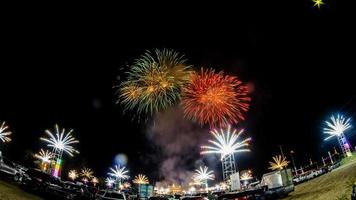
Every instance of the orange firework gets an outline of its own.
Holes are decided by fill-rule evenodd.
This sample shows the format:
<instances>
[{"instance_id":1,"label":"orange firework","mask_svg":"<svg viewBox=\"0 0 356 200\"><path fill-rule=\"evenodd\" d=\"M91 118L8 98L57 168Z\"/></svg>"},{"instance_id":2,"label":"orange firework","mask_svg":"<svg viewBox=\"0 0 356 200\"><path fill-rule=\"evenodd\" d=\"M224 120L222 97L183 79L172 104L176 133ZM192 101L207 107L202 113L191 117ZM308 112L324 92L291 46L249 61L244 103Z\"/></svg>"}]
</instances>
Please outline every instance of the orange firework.
<instances>
[{"instance_id":1,"label":"orange firework","mask_svg":"<svg viewBox=\"0 0 356 200\"><path fill-rule=\"evenodd\" d=\"M215 73L213 69L207 70L201 69L201 73L196 73L192 76L192 80L183 91L182 101L185 117L201 124L202 125L207 124L211 127L223 127L229 124L235 124L244 119L243 113L248 111L250 98L248 95L248 88L235 76L224 75L223 72Z\"/></svg>"}]
</instances>

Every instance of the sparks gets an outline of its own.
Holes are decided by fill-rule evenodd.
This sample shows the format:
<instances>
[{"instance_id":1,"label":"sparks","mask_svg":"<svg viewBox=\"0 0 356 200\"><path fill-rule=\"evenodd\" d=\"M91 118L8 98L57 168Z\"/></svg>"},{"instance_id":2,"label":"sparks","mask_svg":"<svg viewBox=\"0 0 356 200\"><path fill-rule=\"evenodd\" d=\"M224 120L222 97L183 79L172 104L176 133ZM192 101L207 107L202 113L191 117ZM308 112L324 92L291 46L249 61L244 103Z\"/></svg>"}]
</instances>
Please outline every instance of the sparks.
<instances>
[{"instance_id":1,"label":"sparks","mask_svg":"<svg viewBox=\"0 0 356 200\"><path fill-rule=\"evenodd\" d=\"M141 174L138 174L133 181L133 183L141 185L139 184L149 184L149 180L148 179L145 175Z\"/></svg>"},{"instance_id":2,"label":"sparks","mask_svg":"<svg viewBox=\"0 0 356 200\"><path fill-rule=\"evenodd\" d=\"M163 50L157 50L153 53L148 51L138 59L135 62L127 72L128 76L127 80L121 83L119 89L120 96L119 97L119 102L124 105L126 110L132 110L136 111L138 115L145 114L152 115L157 112L165 109L180 100L180 94L183 86L189 82L191 73L191 66L187 65L183 56L174 51L165 49Z\"/></svg>"},{"instance_id":3,"label":"sparks","mask_svg":"<svg viewBox=\"0 0 356 200\"><path fill-rule=\"evenodd\" d=\"M89 178L95 177L93 175L93 171L91 169L87 168L83 168L81 171L80 175L85 178L91 179Z\"/></svg>"},{"instance_id":4,"label":"sparks","mask_svg":"<svg viewBox=\"0 0 356 200\"><path fill-rule=\"evenodd\" d=\"M314 7L318 7L318 9L320 9L322 5L326 4L322 1L324 0L313 0L314 4Z\"/></svg>"},{"instance_id":5,"label":"sparks","mask_svg":"<svg viewBox=\"0 0 356 200\"><path fill-rule=\"evenodd\" d=\"M96 177L94 177L91 179L91 183L92 182L95 187L97 183L98 185L99 181Z\"/></svg>"},{"instance_id":6,"label":"sparks","mask_svg":"<svg viewBox=\"0 0 356 200\"><path fill-rule=\"evenodd\" d=\"M2 122L1 126L0 127L0 140L5 143L6 142L10 142L11 140L11 138L9 137L12 133L6 129L8 129L8 126L6 126L5 122Z\"/></svg>"},{"instance_id":7,"label":"sparks","mask_svg":"<svg viewBox=\"0 0 356 200\"><path fill-rule=\"evenodd\" d=\"M224 75L223 72L215 73L214 70L204 70L203 67L199 73L194 73L191 81L183 90L182 99L182 103L185 117L198 123L201 125L207 124L211 127L225 127L229 124L236 124L244 119L244 113L248 111L250 98L248 95L248 88L235 76Z\"/></svg>"},{"instance_id":8,"label":"sparks","mask_svg":"<svg viewBox=\"0 0 356 200\"><path fill-rule=\"evenodd\" d=\"M58 125L55 125L55 129L56 133L54 134L48 130L46 130L46 132L49 137L50 138L40 138L41 140L46 142L48 143L47 146L52 148L61 152L65 152L71 156L73 156L74 153L79 153L72 145L80 142L72 136L72 131L74 130L70 130L67 134L63 128L62 131L60 131Z\"/></svg>"},{"instance_id":9,"label":"sparks","mask_svg":"<svg viewBox=\"0 0 356 200\"><path fill-rule=\"evenodd\" d=\"M323 140L327 140L333 137L337 137L340 147L342 151L343 155L348 157L352 156L350 145L347 140L344 133L352 127L351 122L351 118L347 118L342 115L338 114L336 116L332 115L329 120L325 121L325 126L323 129L324 134L325 134L329 135Z\"/></svg>"},{"instance_id":10,"label":"sparks","mask_svg":"<svg viewBox=\"0 0 356 200\"><path fill-rule=\"evenodd\" d=\"M44 151L43 149L40 149L39 153L35 154L34 157L40 160L41 160L42 163L49 163L50 161L54 156L54 154L53 153L48 151L49 150Z\"/></svg>"},{"instance_id":11,"label":"sparks","mask_svg":"<svg viewBox=\"0 0 356 200\"><path fill-rule=\"evenodd\" d=\"M342 115L338 114L337 116L333 115L331 116L329 121L325 121L326 127L323 128L323 132L329 136L324 139L325 140L327 140L335 136L337 137L344 133L344 132L352 127L350 121L351 123L351 118L347 118L347 119Z\"/></svg>"},{"instance_id":12,"label":"sparks","mask_svg":"<svg viewBox=\"0 0 356 200\"><path fill-rule=\"evenodd\" d=\"M129 177L130 176L126 175L128 172L128 170L124 170L127 168L124 167L120 168L120 166L116 165L115 164L114 168L110 168L110 171L112 171L107 174L111 176L112 176L119 180L124 179L128 179Z\"/></svg>"},{"instance_id":13,"label":"sparks","mask_svg":"<svg viewBox=\"0 0 356 200\"><path fill-rule=\"evenodd\" d=\"M115 180L109 177L107 179L106 177L105 183L106 181L106 185L109 187L112 187L115 182Z\"/></svg>"},{"instance_id":14,"label":"sparks","mask_svg":"<svg viewBox=\"0 0 356 200\"><path fill-rule=\"evenodd\" d=\"M273 158L273 162L269 162L270 166L269 169L274 170L283 169L283 168L288 166L289 162L289 161L286 160L286 157L283 157L280 155L276 156L271 158Z\"/></svg>"},{"instance_id":15,"label":"sparks","mask_svg":"<svg viewBox=\"0 0 356 200\"><path fill-rule=\"evenodd\" d=\"M78 175L76 171L76 170L70 170L68 174L68 177L74 181L77 177L78 179Z\"/></svg>"},{"instance_id":16,"label":"sparks","mask_svg":"<svg viewBox=\"0 0 356 200\"><path fill-rule=\"evenodd\" d=\"M212 130L211 133L217 141L211 140L208 141L214 146L202 146L203 152L202 150L201 154L220 154L221 156L221 161L226 155L242 152L247 152L251 151L247 148L249 144L249 141L251 141L251 137L243 140L239 142L238 141L239 138L244 131L243 129L236 133L237 131L235 128L231 133L231 127L230 124L226 130L220 129L220 133L217 129Z\"/></svg>"},{"instance_id":17,"label":"sparks","mask_svg":"<svg viewBox=\"0 0 356 200\"><path fill-rule=\"evenodd\" d=\"M241 174L240 179L240 180L244 181L249 180L253 178L252 175L252 171L250 170L246 171L245 172Z\"/></svg>"},{"instance_id":18,"label":"sparks","mask_svg":"<svg viewBox=\"0 0 356 200\"><path fill-rule=\"evenodd\" d=\"M214 176L213 171L208 171L208 167L204 166L205 167L200 166L200 168L195 170L195 175L194 173L193 178L194 182L204 183L208 180L214 180L215 177Z\"/></svg>"}]
</instances>

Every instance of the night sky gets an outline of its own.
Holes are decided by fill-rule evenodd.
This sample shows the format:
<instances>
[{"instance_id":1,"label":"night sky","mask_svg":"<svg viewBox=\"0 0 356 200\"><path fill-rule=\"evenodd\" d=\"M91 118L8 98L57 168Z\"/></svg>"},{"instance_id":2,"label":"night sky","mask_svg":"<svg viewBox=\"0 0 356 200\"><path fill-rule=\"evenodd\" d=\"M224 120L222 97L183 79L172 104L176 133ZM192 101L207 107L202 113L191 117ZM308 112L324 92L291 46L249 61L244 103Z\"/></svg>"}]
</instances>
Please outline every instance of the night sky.
<instances>
[{"instance_id":1,"label":"night sky","mask_svg":"<svg viewBox=\"0 0 356 200\"><path fill-rule=\"evenodd\" d=\"M356 119L355 58L355 22L341 7L341 1L325 1L326 5L320 11L309 1L268 4L256 2L247 4L198 6L169 5L165 8L128 8L122 5L110 12L78 11L63 12L23 15L11 14L6 17L2 32L2 53L0 77L1 92L0 101L0 121L5 120L11 128L13 141L0 147L6 156L20 163L26 163L26 156L44 146L39 137L44 136L44 130L53 128L55 123L67 128L73 128L75 136L81 141L78 147L80 155L73 158L65 158L66 168L86 166L92 168L98 176L104 176L118 153L126 154L131 177L139 172L147 174L151 180L161 179L158 170L160 150L148 139L147 130L150 125L132 121L129 115L124 115L120 106L116 104L117 96L115 87L123 79L124 69L146 50L157 48L166 48L178 50L198 69L202 66L215 68L237 76L244 81L253 85L251 108L246 117L246 121L239 125L253 138L252 147L253 152L236 158L239 168L252 168L260 175L267 170L269 159L279 153L278 145L282 145L286 153L292 149L296 152L296 162L298 166L307 164L310 158L318 160L336 145L336 139L324 143L321 129L322 121L333 112L342 112ZM350 143L356 146L356 135L354 131L349 134Z\"/></svg>"}]
</instances>

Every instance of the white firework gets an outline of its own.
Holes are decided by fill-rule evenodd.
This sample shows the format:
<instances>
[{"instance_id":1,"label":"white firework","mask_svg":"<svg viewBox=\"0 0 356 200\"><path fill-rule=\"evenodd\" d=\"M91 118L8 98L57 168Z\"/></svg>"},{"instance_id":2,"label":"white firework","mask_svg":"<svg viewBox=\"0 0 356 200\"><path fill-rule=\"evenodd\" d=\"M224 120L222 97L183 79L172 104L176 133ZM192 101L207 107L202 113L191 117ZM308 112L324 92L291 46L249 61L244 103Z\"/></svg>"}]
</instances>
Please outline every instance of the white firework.
<instances>
[{"instance_id":1,"label":"white firework","mask_svg":"<svg viewBox=\"0 0 356 200\"><path fill-rule=\"evenodd\" d=\"M5 122L2 122L1 126L0 127L0 140L3 142L10 142L11 140L11 138L9 137L12 133L6 129L8 129L8 126L6 126Z\"/></svg>"},{"instance_id":2,"label":"white firework","mask_svg":"<svg viewBox=\"0 0 356 200\"><path fill-rule=\"evenodd\" d=\"M51 152L47 150L45 151L42 149L40 149L39 153L35 154L34 157L42 161L42 163L50 163L50 161L54 156L55 155Z\"/></svg>"},{"instance_id":3,"label":"white firework","mask_svg":"<svg viewBox=\"0 0 356 200\"><path fill-rule=\"evenodd\" d=\"M124 167L120 168L120 166L116 165L115 164L114 168L110 168L110 171L112 171L107 174L111 176L112 176L119 180L124 179L128 179L129 177L130 176L126 175L129 171Z\"/></svg>"},{"instance_id":4,"label":"white firework","mask_svg":"<svg viewBox=\"0 0 356 200\"><path fill-rule=\"evenodd\" d=\"M341 136L344 132L352 127L351 123L351 118L345 118L343 115L337 114L337 116L333 115L329 118L331 119L327 121L325 121L326 127L323 128L323 132L328 135L324 140L327 140L335 136L337 137Z\"/></svg>"},{"instance_id":5,"label":"white firework","mask_svg":"<svg viewBox=\"0 0 356 200\"><path fill-rule=\"evenodd\" d=\"M74 153L80 153L71 145L78 143L79 143L79 141L75 139L72 135L73 130L70 130L70 131L66 133L64 128L62 131L60 131L58 125L55 125L55 129L56 133L54 134L48 130L46 130L46 132L49 137L50 138L40 138L41 140L46 142L48 143L47 146L52 148L55 150L61 152L59 153L65 152L71 156L73 156Z\"/></svg>"},{"instance_id":6,"label":"white firework","mask_svg":"<svg viewBox=\"0 0 356 200\"><path fill-rule=\"evenodd\" d=\"M208 167L204 166L205 167L200 166L200 168L195 170L195 174L193 176L193 180L196 182L204 183L205 182L208 180L214 180L215 177L214 176L213 171L208 171Z\"/></svg>"},{"instance_id":7,"label":"white firework","mask_svg":"<svg viewBox=\"0 0 356 200\"><path fill-rule=\"evenodd\" d=\"M251 141L251 138L248 138L241 141L238 141L239 138L244 131L243 129L236 133L237 131L235 128L231 133L231 126L229 125L227 129L227 130L220 129L220 133L217 129L212 130L211 132L216 140L209 140L209 142L214 146L201 146L202 150L201 154L220 154L221 156L221 160L223 160L225 156L236 153L241 152L248 152L251 150L247 148L249 145L248 141Z\"/></svg>"},{"instance_id":8,"label":"white firework","mask_svg":"<svg viewBox=\"0 0 356 200\"><path fill-rule=\"evenodd\" d=\"M107 178L106 178L105 182L108 187L112 187L112 186L115 182L115 180L110 177L109 177Z\"/></svg>"}]
</instances>

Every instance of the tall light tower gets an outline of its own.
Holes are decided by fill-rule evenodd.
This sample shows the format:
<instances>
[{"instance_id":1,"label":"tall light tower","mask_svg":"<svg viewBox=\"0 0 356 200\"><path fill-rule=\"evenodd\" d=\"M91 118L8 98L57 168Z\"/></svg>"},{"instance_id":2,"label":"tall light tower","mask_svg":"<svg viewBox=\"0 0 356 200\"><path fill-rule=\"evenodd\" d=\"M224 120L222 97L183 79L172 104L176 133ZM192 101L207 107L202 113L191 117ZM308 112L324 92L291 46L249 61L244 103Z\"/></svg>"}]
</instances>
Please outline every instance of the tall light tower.
<instances>
[{"instance_id":1,"label":"tall light tower","mask_svg":"<svg viewBox=\"0 0 356 200\"><path fill-rule=\"evenodd\" d=\"M227 155L222 159L223 178L225 182L226 181L231 177L229 176L237 172L235 161L234 155L235 154L231 153Z\"/></svg>"},{"instance_id":2,"label":"tall light tower","mask_svg":"<svg viewBox=\"0 0 356 200\"><path fill-rule=\"evenodd\" d=\"M332 115L329 120L325 120L325 127L323 128L323 132L328 135L324 140L327 140L335 136L336 136L340 146L342 153L344 157L348 157L352 156L350 145L347 140L344 133L349 129L352 127L351 122L351 118L347 118L342 115L338 114L336 115Z\"/></svg>"},{"instance_id":3,"label":"tall light tower","mask_svg":"<svg viewBox=\"0 0 356 200\"><path fill-rule=\"evenodd\" d=\"M201 154L220 154L221 158L223 173L223 177L226 182L230 179L230 175L236 173L237 169L236 168L234 154L241 152L247 152L251 151L247 148L251 139L252 138L248 138L238 142L240 136L244 131L243 129L238 132L235 128L231 133L231 125L226 130L220 129L220 131L214 128L211 132L212 136L213 135L215 140L208 140L213 146L202 146Z\"/></svg>"},{"instance_id":4,"label":"tall light tower","mask_svg":"<svg viewBox=\"0 0 356 200\"><path fill-rule=\"evenodd\" d=\"M66 133L65 128L60 131L58 125L55 125L55 129L56 133L54 134L48 130L45 131L48 137L49 138L39 138L43 141L47 142L47 146L52 148L53 150L53 158L55 159L54 168L52 168L52 175L56 177L60 177L60 170L62 162L62 157L64 152L70 155L71 157L75 153L79 153L72 145L80 142L72 136L72 133L73 129Z\"/></svg>"}]
</instances>

